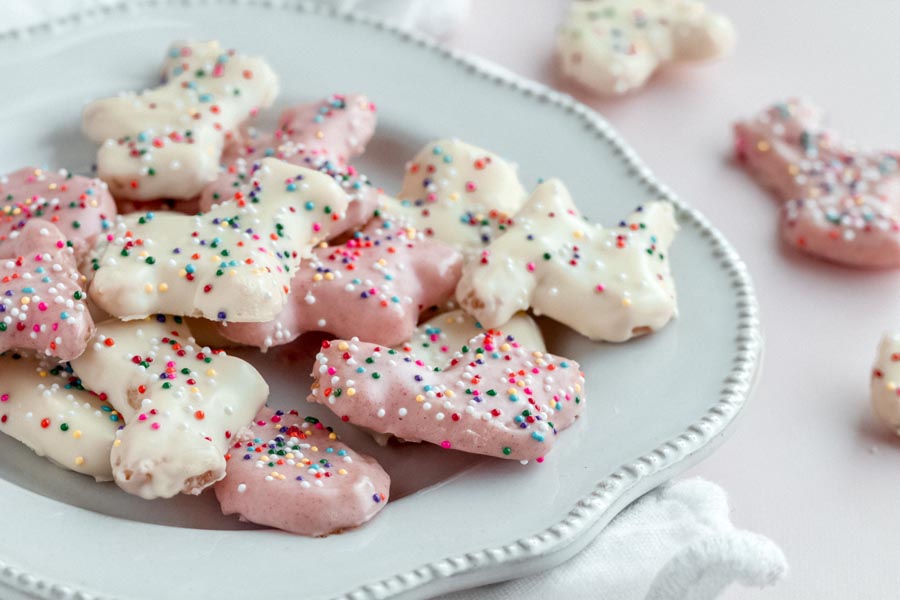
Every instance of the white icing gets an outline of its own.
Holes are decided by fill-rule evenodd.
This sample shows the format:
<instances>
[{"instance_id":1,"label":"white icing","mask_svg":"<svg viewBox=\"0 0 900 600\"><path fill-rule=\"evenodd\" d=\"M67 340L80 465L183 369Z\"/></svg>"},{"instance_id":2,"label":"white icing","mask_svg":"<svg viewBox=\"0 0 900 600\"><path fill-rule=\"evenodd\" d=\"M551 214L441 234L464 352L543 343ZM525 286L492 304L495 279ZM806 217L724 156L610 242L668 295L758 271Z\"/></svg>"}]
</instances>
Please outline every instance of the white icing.
<instances>
[{"instance_id":1,"label":"white icing","mask_svg":"<svg viewBox=\"0 0 900 600\"><path fill-rule=\"evenodd\" d=\"M457 301L485 327L497 327L509 320L516 312L532 308L535 314L547 316L567 325L592 340L625 341L636 335L661 328L676 314L676 298L666 253L677 229L672 204L653 201L631 216L624 227L605 228L585 221L576 208L568 191L559 180L549 180L538 187L523 209L516 214L516 226L483 251L481 260L475 260L466 265L457 290Z\"/></svg>"},{"instance_id":2,"label":"white icing","mask_svg":"<svg viewBox=\"0 0 900 600\"><path fill-rule=\"evenodd\" d=\"M268 321L275 318L286 302L294 272L313 246L326 238L345 211L348 199L338 184L328 175L273 159L264 159L254 177L253 191L243 200L230 200L212 207L208 213L192 216L169 212L132 214L120 218L115 229L97 248L94 273L89 290L97 305L112 315L125 319L138 318L157 313L203 317L219 321L246 322Z\"/></svg>"},{"instance_id":3,"label":"white icing","mask_svg":"<svg viewBox=\"0 0 900 600\"><path fill-rule=\"evenodd\" d=\"M445 139L427 144L407 165L402 188L396 199L386 197L382 212L403 220L430 235L457 248L467 256L476 254L507 226L511 216L519 210L528 196L518 179L516 167L493 153L455 139Z\"/></svg>"},{"instance_id":4,"label":"white icing","mask_svg":"<svg viewBox=\"0 0 900 600\"><path fill-rule=\"evenodd\" d=\"M572 2L566 21L558 36L558 51L563 73L602 94L622 94L641 87L658 68L671 62L694 61L720 57L730 52L736 42L734 29L728 18L709 11L703 3L695 0L581 0Z\"/></svg>"},{"instance_id":5,"label":"white icing","mask_svg":"<svg viewBox=\"0 0 900 600\"><path fill-rule=\"evenodd\" d=\"M900 435L900 332L892 332L884 335L879 345L871 379L871 397L872 407L877 417Z\"/></svg>"},{"instance_id":6,"label":"white icing","mask_svg":"<svg viewBox=\"0 0 900 600\"><path fill-rule=\"evenodd\" d=\"M38 454L67 469L94 477L98 481L111 481L110 453L117 429L123 422L115 410L96 396L79 387L65 367L30 358L16 358L10 353L0 356L0 431L22 442Z\"/></svg>"},{"instance_id":7,"label":"white icing","mask_svg":"<svg viewBox=\"0 0 900 600\"><path fill-rule=\"evenodd\" d=\"M197 494L225 476L226 452L232 435L249 423L268 397L268 387L259 373L246 361L197 346L186 326L170 317L161 322L157 318L127 322L112 320L97 325L97 332L92 343L81 357L72 362L72 366L85 385L97 392L105 393L110 404L121 413L128 425L119 432L111 453L112 470L116 483L125 491L148 499L173 496L181 492Z\"/></svg>"},{"instance_id":8,"label":"white icing","mask_svg":"<svg viewBox=\"0 0 900 600\"><path fill-rule=\"evenodd\" d=\"M115 197L141 200L163 198L188 199L198 195L204 186L216 177L226 137L244 120L260 108L270 106L278 91L277 76L262 59L247 57L222 48L217 41L173 45L164 64L164 84L141 93L128 93L95 101L86 106L83 116L83 130L90 139L102 144L97 157L98 175L108 183Z\"/></svg>"}]
</instances>

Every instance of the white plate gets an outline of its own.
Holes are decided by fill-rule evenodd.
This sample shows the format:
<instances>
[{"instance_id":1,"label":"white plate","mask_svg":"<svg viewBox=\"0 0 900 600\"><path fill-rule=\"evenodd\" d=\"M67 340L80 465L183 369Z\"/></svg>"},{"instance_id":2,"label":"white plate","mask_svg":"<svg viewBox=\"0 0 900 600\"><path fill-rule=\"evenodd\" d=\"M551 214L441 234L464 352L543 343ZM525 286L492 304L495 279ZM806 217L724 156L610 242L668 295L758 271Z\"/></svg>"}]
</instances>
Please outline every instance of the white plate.
<instances>
[{"instance_id":1,"label":"white plate","mask_svg":"<svg viewBox=\"0 0 900 600\"><path fill-rule=\"evenodd\" d=\"M352 445L378 456L393 478L392 501L370 525L338 536L311 539L245 526L220 515L210 494L149 503L49 465L9 438L0 438L0 593L54 598L175 598L301 595L305 598L421 597L521 575L558 564L582 548L628 502L697 461L720 441L745 401L759 362L760 343L755 300L746 270L727 242L699 214L675 200L682 229L670 253L680 298L681 317L659 333L622 345L593 344L565 329L543 322L551 351L580 360L589 382L587 411L540 466L467 456L427 446L378 449L362 434L322 413ZM153 84L164 47L175 38L210 38L268 58L283 80L282 105L339 91L368 93L380 107L378 133L359 166L387 190L397 190L404 161L430 138L454 135L519 161L523 180L530 185L545 175L565 179L585 213L599 222L616 222L634 206L654 197L671 197L600 117L567 97L383 24L314 8L305 2L149 1L142 9L106 9L0 37L0 136L0 173L28 164L83 167L90 164L95 149L79 135L79 110L87 99ZM302 345L255 360L272 384L274 405L295 407L306 396L308 348Z\"/></svg>"}]
</instances>

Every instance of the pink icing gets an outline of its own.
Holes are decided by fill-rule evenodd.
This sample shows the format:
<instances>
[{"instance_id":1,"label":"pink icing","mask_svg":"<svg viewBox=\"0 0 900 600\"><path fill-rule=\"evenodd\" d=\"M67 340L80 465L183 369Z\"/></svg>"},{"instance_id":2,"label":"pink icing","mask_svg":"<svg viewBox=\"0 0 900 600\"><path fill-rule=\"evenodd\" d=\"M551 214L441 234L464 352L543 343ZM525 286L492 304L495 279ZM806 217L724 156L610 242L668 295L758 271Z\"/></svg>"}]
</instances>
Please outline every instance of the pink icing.
<instances>
[{"instance_id":1,"label":"pink icing","mask_svg":"<svg viewBox=\"0 0 900 600\"><path fill-rule=\"evenodd\" d=\"M295 411L285 412L263 408L249 428L242 431L227 456L226 477L215 485L215 492L224 514L237 514L244 520L303 535L323 536L361 525L376 515L385 505L389 496L390 478L373 458L356 452L340 441L332 431L314 418L304 418Z\"/></svg>"}]
</instances>

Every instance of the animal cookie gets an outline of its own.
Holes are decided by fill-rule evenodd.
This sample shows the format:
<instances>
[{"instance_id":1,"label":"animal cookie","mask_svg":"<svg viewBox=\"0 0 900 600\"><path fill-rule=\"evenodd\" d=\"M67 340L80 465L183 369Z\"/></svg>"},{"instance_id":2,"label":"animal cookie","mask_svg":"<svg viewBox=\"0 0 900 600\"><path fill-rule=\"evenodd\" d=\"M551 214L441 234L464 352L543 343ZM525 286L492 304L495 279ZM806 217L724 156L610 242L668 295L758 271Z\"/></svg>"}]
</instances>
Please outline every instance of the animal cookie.
<instances>
[{"instance_id":1,"label":"animal cookie","mask_svg":"<svg viewBox=\"0 0 900 600\"><path fill-rule=\"evenodd\" d=\"M333 236L362 226L371 218L381 201L381 192L371 184L367 178L347 163L350 158L362 154L375 129L376 114L374 105L364 96L335 94L322 101L292 107L282 113L279 127L273 134L263 134L250 130L227 145L223 158L225 168L216 180L205 188L201 200L202 210L207 210L215 203L228 199L244 197L253 186L252 177L256 162L267 157L272 157L294 164L317 170L334 178L348 194L349 204L342 226L333 231Z\"/></svg>"},{"instance_id":2,"label":"animal cookie","mask_svg":"<svg viewBox=\"0 0 900 600\"><path fill-rule=\"evenodd\" d=\"M785 201L781 213L781 235L788 244L814 256L853 267L900 268L900 152L863 151L823 126L823 111L804 100L790 100L772 106L753 119L737 123L734 128L737 159L762 183L772 189L778 198Z\"/></svg>"},{"instance_id":3,"label":"animal cookie","mask_svg":"<svg viewBox=\"0 0 900 600\"><path fill-rule=\"evenodd\" d=\"M27 358L17 354L7 353L0 356L0 431L22 442L37 453L64 468L94 477L98 481L112 480L110 454L117 430L123 423L119 413L95 395L85 390L68 365L51 364L45 359Z\"/></svg>"},{"instance_id":4,"label":"animal cookie","mask_svg":"<svg viewBox=\"0 0 900 600\"><path fill-rule=\"evenodd\" d=\"M224 514L238 514L242 520L273 527L301 535L323 536L358 526L368 521L384 507L388 499L390 482L389 476L373 458L356 452L338 439L336 434L314 417L303 417L296 411L285 412L264 408L249 428L239 431L229 452L226 477L215 485L215 492Z\"/></svg>"},{"instance_id":5,"label":"animal cookie","mask_svg":"<svg viewBox=\"0 0 900 600\"><path fill-rule=\"evenodd\" d=\"M406 166L406 172L398 200L386 199L383 212L404 220L430 236L456 247L468 257L475 256L497 235L509 226L512 217L525 202L527 195L518 178L515 166L493 153L457 140L446 139L427 144Z\"/></svg>"},{"instance_id":6,"label":"animal cookie","mask_svg":"<svg viewBox=\"0 0 900 600\"><path fill-rule=\"evenodd\" d=\"M535 314L543 314L567 325L590 339L620 342L662 327L676 314L676 296L666 254L677 229L672 205L666 202L652 202L639 209L616 227L605 228L589 223L580 215L564 185L559 180L549 180L538 187L524 208L516 216L516 226L482 252L481 260L466 264L456 294L461 306L486 327L496 327L506 322L518 311L532 308Z\"/></svg>"},{"instance_id":7,"label":"animal cookie","mask_svg":"<svg viewBox=\"0 0 900 600\"><path fill-rule=\"evenodd\" d=\"M292 276L313 245L324 239L346 209L347 197L333 179L321 173L272 159L263 159L253 190L243 199L227 201L213 207L209 212L194 216L171 213L134 214L123 217L97 250L90 290L95 302L109 314L125 319L138 318L157 313L193 316L222 321L268 321L274 319L287 301Z\"/></svg>"},{"instance_id":8,"label":"animal cookie","mask_svg":"<svg viewBox=\"0 0 900 600\"><path fill-rule=\"evenodd\" d=\"M281 313L271 322L219 324L219 333L231 341L265 349L290 342L306 331L326 331L337 337L356 337L392 346L410 338L416 327L419 315L425 308L442 302L453 295L462 269L462 256L450 246L424 237L409 228L399 227L388 219L378 219L342 245L316 248L311 258L304 261L291 282L291 296Z\"/></svg>"},{"instance_id":9,"label":"animal cookie","mask_svg":"<svg viewBox=\"0 0 900 600\"><path fill-rule=\"evenodd\" d=\"M12 349L29 349L65 360L71 360L83 352L93 331L93 321L85 305L85 294L81 285L83 276L79 273L73 251L57 228L47 221L35 219L29 221L3 244L0 254L0 353Z\"/></svg>"},{"instance_id":10,"label":"animal cookie","mask_svg":"<svg viewBox=\"0 0 900 600\"><path fill-rule=\"evenodd\" d=\"M0 253L4 253L4 247L30 219L42 219L52 222L71 244L78 258L82 257L92 245L96 238L111 227L117 213L116 207L105 183L98 179L77 176L66 170L51 171L33 167L25 167L0 178Z\"/></svg>"},{"instance_id":11,"label":"animal cookie","mask_svg":"<svg viewBox=\"0 0 900 600\"><path fill-rule=\"evenodd\" d=\"M147 320L126 322L111 320L99 324L92 345L71 365L85 386L95 391L121 413L127 425L118 432L110 457L115 482L125 491L147 499L171 497L181 492L197 494L225 476L226 462L224 457L233 434L249 423L268 398L268 387L258 372L245 361L196 344L188 329L179 318L159 316Z\"/></svg>"},{"instance_id":12,"label":"animal cookie","mask_svg":"<svg viewBox=\"0 0 900 600\"><path fill-rule=\"evenodd\" d=\"M893 332L884 334L879 345L876 360L872 370L871 385L871 396L872 408L879 419L900 435L900 332Z\"/></svg>"},{"instance_id":13,"label":"animal cookie","mask_svg":"<svg viewBox=\"0 0 900 600\"><path fill-rule=\"evenodd\" d=\"M584 379L577 362L549 354L524 348L509 335L492 330L474 337L456 353L446 368L432 367L413 355L356 340L324 342L313 371L315 380L309 400L326 406L345 421L411 442L426 441L448 449L518 460L542 459L555 443L558 432L570 426L579 415L584 403Z\"/></svg>"},{"instance_id":14,"label":"animal cookie","mask_svg":"<svg viewBox=\"0 0 900 600\"><path fill-rule=\"evenodd\" d=\"M86 106L83 116L83 131L92 140L101 144L97 159L98 175L108 183L114 196L140 200L167 198L189 199L198 195L206 184L216 178L226 138L249 116L272 103L279 87L274 72L262 59L249 57L222 48L217 41L205 42L177 43L171 47L164 65L162 86L139 93L129 93L94 101Z\"/></svg>"},{"instance_id":15,"label":"animal cookie","mask_svg":"<svg viewBox=\"0 0 900 600\"><path fill-rule=\"evenodd\" d=\"M623 94L641 87L657 69L674 62L691 62L713 59L729 54L735 43L735 31L727 17L709 11L703 3L695 0L575 0L570 6L568 16L558 35L557 45L561 66L564 74L600 94Z\"/></svg>"},{"instance_id":16,"label":"animal cookie","mask_svg":"<svg viewBox=\"0 0 900 600\"><path fill-rule=\"evenodd\" d=\"M484 332L480 323L462 310L457 309L436 316L418 326L408 342L395 348L405 353L410 353L427 365L445 367L454 357L456 352L472 338ZM498 328L525 348L545 352L546 348L541 332L534 320L525 313L516 313L508 322Z\"/></svg>"}]
</instances>

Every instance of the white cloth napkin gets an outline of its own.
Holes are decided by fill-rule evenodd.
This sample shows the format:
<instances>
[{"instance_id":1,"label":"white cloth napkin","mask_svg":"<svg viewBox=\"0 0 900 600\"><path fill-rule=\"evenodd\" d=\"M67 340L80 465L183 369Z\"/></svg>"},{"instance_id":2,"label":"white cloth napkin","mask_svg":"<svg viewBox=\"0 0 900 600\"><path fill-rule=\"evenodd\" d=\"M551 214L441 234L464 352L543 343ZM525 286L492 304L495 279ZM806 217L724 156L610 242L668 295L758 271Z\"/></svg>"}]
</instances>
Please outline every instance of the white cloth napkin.
<instances>
[{"instance_id":1,"label":"white cloth napkin","mask_svg":"<svg viewBox=\"0 0 900 600\"><path fill-rule=\"evenodd\" d=\"M560 567L521 579L445 596L443 600L525 600L533 598L547 598L625 600L711 600L732 583L761 587L776 583L788 571L784 554L771 540L756 534L736 529L730 521L727 497L721 488L699 478L661 486L627 507L583 552ZM470 7L471 0L323 0L328 3L347 9L362 10L409 28L419 29L436 37L447 36L463 22ZM4 9L0 31L24 27L114 0L9 0Z\"/></svg>"},{"instance_id":2,"label":"white cloth napkin","mask_svg":"<svg viewBox=\"0 0 900 600\"><path fill-rule=\"evenodd\" d=\"M637 500L616 517L586 549L564 564L548 571L520 579L443 596L440 600L519 600L553 598L572 600L712 600L733 582L754 587L770 586L787 574L787 562L780 548L766 537L735 528L730 519L727 495L718 485L696 478L663 485Z\"/></svg>"}]
</instances>

